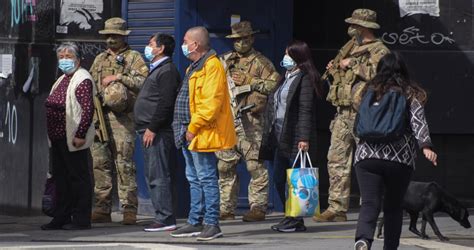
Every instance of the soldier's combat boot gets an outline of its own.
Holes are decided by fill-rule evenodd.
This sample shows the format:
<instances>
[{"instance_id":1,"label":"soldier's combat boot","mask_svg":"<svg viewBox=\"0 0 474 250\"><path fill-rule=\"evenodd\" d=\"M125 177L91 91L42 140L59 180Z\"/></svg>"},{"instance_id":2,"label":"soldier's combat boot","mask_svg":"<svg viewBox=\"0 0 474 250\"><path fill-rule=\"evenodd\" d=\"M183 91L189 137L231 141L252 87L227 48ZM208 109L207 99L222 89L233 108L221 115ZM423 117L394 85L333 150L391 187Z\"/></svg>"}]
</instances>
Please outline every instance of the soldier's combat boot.
<instances>
[{"instance_id":1,"label":"soldier's combat boot","mask_svg":"<svg viewBox=\"0 0 474 250\"><path fill-rule=\"evenodd\" d=\"M112 214L99 211L94 211L92 214L91 218L91 222L94 223L108 223L112 222L111 217L111 215Z\"/></svg>"},{"instance_id":2,"label":"soldier's combat boot","mask_svg":"<svg viewBox=\"0 0 474 250\"><path fill-rule=\"evenodd\" d=\"M125 225L135 225L137 220L136 212L134 211L124 211L123 215L123 219L122 224Z\"/></svg>"},{"instance_id":3,"label":"soldier's combat boot","mask_svg":"<svg viewBox=\"0 0 474 250\"><path fill-rule=\"evenodd\" d=\"M266 212L264 210L257 208L252 208L249 212L244 215L242 220L245 222L249 222L264 221Z\"/></svg>"},{"instance_id":4,"label":"soldier's combat boot","mask_svg":"<svg viewBox=\"0 0 474 250\"><path fill-rule=\"evenodd\" d=\"M219 220L233 220L235 219L235 215L232 213L220 213Z\"/></svg>"},{"instance_id":5,"label":"soldier's combat boot","mask_svg":"<svg viewBox=\"0 0 474 250\"><path fill-rule=\"evenodd\" d=\"M322 213L323 214L313 216L313 221L318 222L343 222L347 221L347 218L346 213L342 212L334 212L327 210Z\"/></svg>"}]
</instances>

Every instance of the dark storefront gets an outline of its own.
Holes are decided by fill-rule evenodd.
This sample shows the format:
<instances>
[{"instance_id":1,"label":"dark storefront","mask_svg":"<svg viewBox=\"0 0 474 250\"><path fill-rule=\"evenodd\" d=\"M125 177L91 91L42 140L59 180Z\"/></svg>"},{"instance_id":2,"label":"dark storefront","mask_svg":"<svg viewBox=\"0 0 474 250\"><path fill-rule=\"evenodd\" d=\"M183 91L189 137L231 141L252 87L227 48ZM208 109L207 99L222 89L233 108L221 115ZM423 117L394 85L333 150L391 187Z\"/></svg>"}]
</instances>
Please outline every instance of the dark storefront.
<instances>
[{"instance_id":1,"label":"dark storefront","mask_svg":"<svg viewBox=\"0 0 474 250\"><path fill-rule=\"evenodd\" d=\"M255 47L272 60L278 69L285 46L293 37L310 43L317 68L322 70L347 39L345 20L355 8L365 7L377 10L382 28L379 32L390 49L397 50L403 54L410 67L413 78L420 82L429 92L427 115L436 149L439 154L439 167L433 168L420 157L414 179L427 181L435 180L459 198L473 202L474 186L471 181L472 174L471 161L474 150L474 120L469 109L474 106L474 98L469 96L474 93L473 76L473 24L472 19L474 0L451 1L440 0L440 17L419 14L401 18L397 0L367 0L345 1L344 5L336 1L270 0L266 1L160 0L121 0L86 1L95 4L75 6L73 0L0 0L0 102L0 213L35 213L39 211L44 181L48 165L48 148L45 124L44 101L54 80L58 76L54 47L62 41L71 40L78 42L84 54L83 66L89 67L93 59L105 47L97 33L107 18L121 15L128 20L133 32L128 41L134 49L141 51L151 34L158 31L173 34L180 45L183 34L190 26L203 25L209 29L215 49L221 54L232 48L231 43L223 37L230 32L230 15L237 14L244 20L252 20L255 29L262 31L256 37ZM328 184L326 165L326 156L329 139L328 125L335 111L326 101L320 100L317 111L318 118L318 151L317 164L320 168L322 206L325 207ZM178 184L180 214L185 215L187 202L186 186L183 175ZM243 175L239 206L245 209L248 177L244 167L240 165L239 172ZM177 48L174 59L182 72L188 63ZM353 177L354 201L358 200L357 182ZM145 199L147 194L141 186L141 197ZM272 195L269 201L278 209L279 205L275 203ZM185 175L181 164L180 174ZM141 157L136 157L139 166Z\"/></svg>"}]
</instances>

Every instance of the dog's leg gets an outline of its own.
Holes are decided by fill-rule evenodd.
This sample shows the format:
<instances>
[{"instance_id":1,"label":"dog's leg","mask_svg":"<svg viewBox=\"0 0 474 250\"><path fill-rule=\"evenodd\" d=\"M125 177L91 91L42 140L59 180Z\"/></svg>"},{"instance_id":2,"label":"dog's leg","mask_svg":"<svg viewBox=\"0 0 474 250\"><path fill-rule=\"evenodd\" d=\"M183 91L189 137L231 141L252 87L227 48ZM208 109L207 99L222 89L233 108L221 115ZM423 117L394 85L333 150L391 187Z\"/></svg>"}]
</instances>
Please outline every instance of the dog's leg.
<instances>
[{"instance_id":1,"label":"dog's leg","mask_svg":"<svg viewBox=\"0 0 474 250\"><path fill-rule=\"evenodd\" d=\"M424 213L424 216L426 216L426 219L432 228L434 232L440 240L441 241L448 241L449 239L441 234L438 227L437 226L435 222L433 217L433 213Z\"/></svg>"},{"instance_id":2,"label":"dog's leg","mask_svg":"<svg viewBox=\"0 0 474 250\"><path fill-rule=\"evenodd\" d=\"M384 237L382 235L384 223L384 218L382 217L379 221L378 226L377 235L376 237L380 239Z\"/></svg>"},{"instance_id":3,"label":"dog's leg","mask_svg":"<svg viewBox=\"0 0 474 250\"><path fill-rule=\"evenodd\" d=\"M422 217L422 221L420 237L423 239L429 239L429 238L426 234L426 223L427 221L425 216L423 213Z\"/></svg>"},{"instance_id":4,"label":"dog's leg","mask_svg":"<svg viewBox=\"0 0 474 250\"><path fill-rule=\"evenodd\" d=\"M417 222L419 214L417 212L411 211L406 211L409 213L410 217L410 222L409 231L410 231L420 237L423 238L421 233L418 231L417 226Z\"/></svg>"}]
</instances>

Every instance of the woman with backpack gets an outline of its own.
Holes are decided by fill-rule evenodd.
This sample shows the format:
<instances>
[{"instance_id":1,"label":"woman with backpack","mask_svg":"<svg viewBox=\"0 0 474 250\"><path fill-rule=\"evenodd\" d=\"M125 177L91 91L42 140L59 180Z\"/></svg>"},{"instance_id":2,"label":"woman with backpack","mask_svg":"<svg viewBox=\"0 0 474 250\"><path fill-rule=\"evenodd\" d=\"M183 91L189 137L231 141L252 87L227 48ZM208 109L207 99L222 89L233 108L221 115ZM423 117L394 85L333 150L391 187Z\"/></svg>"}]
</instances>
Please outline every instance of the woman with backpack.
<instances>
[{"instance_id":1,"label":"woman with backpack","mask_svg":"<svg viewBox=\"0 0 474 250\"><path fill-rule=\"evenodd\" d=\"M259 156L261 160L271 160L274 170L273 178L277 192L282 204L285 204L285 187L287 178L286 174L286 170L291 167L296 156L299 150L313 152L315 148L315 111L316 95L320 96L321 90L320 79L320 75L316 69L311 58L311 51L306 43L301 41L293 41L287 47L281 64L286 70L284 77L280 79L279 84L275 91L269 96L264 116L265 122ZM271 228L276 231L283 232L305 231L306 229L302 218L286 217Z\"/></svg>"},{"instance_id":2,"label":"woman with backpack","mask_svg":"<svg viewBox=\"0 0 474 250\"><path fill-rule=\"evenodd\" d=\"M355 132L360 139L358 143L355 155L354 165L357 176L362 201L355 238L355 249L370 249L378 216L380 212L383 198L383 206L385 226L384 235L384 249L398 249L402 225L402 201L414 169L417 147L421 148L425 157L436 166L437 155L433 150L427 122L425 118L424 107L427 97L426 92L418 85L410 79L406 65L399 54L394 52L384 56L378 64L376 76L368 83L362 93L363 97L355 127ZM371 137L369 125L376 130L381 127L385 129L389 128L402 129L402 133L394 133L394 131L375 131L385 136ZM384 105L393 105L385 109ZM391 119L386 118L391 115ZM386 126L382 126L384 122Z\"/></svg>"}]
</instances>

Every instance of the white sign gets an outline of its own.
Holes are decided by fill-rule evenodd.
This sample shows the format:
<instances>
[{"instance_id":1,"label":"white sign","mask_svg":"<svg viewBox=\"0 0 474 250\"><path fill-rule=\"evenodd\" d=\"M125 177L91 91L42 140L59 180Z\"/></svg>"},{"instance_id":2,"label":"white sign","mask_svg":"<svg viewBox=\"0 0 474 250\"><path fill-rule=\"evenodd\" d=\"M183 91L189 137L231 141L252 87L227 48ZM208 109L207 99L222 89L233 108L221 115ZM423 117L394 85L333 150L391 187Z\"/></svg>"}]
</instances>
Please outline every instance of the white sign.
<instances>
[{"instance_id":1,"label":"white sign","mask_svg":"<svg viewBox=\"0 0 474 250\"><path fill-rule=\"evenodd\" d=\"M8 75L12 73L12 70L13 58L12 54L0 54L0 72L3 75L8 77Z\"/></svg>"},{"instance_id":2,"label":"white sign","mask_svg":"<svg viewBox=\"0 0 474 250\"><path fill-rule=\"evenodd\" d=\"M73 23L78 24L80 29L86 30L91 29L92 26L90 25L91 21L98 20L102 19L100 15L103 11L103 0L61 0L61 4L60 25L63 26ZM64 32L64 29L59 29L59 32Z\"/></svg>"},{"instance_id":3,"label":"white sign","mask_svg":"<svg viewBox=\"0 0 474 250\"><path fill-rule=\"evenodd\" d=\"M399 2L400 16L403 17L407 15L409 16L415 14L430 14L428 15L439 17L440 13L439 0L399 0Z\"/></svg>"}]
</instances>

